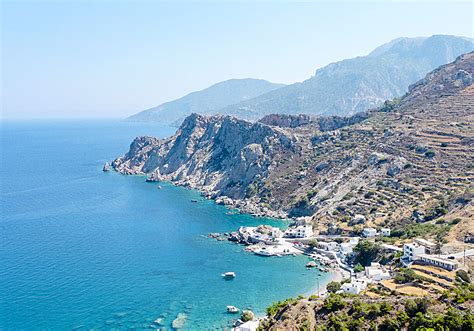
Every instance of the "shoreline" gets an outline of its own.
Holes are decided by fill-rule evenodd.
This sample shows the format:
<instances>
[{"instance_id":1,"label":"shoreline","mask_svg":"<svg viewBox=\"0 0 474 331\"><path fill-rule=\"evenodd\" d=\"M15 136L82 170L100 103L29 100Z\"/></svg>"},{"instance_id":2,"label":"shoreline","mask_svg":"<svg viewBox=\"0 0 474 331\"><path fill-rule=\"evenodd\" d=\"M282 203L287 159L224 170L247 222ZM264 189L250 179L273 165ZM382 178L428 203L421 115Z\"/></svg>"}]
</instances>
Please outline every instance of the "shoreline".
<instances>
[{"instance_id":1,"label":"shoreline","mask_svg":"<svg viewBox=\"0 0 474 331\"><path fill-rule=\"evenodd\" d=\"M289 220L294 218L288 217L288 214L282 210L272 210L265 206L260 205L259 203L246 198L238 199L233 199L223 195L218 195L209 189L207 189L188 180L182 180L174 181L171 179L160 177L154 177L156 175L144 173L140 171L133 171L129 169L128 171L120 170L115 166L114 161L110 162L111 170L113 169L118 174L129 176L136 176L145 177L145 183L167 183L171 185L198 191L202 197L208 200L213 200L218 205L222 205L230 209L235 209L241 214L247 214L255 217L272 218L280 220Z\"/></svg>"}]
</instances>

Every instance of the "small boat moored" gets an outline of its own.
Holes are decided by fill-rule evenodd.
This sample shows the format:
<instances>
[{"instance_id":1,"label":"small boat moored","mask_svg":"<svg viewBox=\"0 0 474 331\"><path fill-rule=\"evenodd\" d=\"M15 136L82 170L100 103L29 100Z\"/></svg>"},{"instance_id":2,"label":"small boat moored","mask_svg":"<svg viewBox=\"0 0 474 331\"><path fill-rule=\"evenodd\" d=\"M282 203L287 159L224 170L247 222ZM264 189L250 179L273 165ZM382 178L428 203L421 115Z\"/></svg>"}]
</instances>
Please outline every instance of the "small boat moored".
<instances>
[{"instance_id":1,"label":"small boat moored","mask_svg":"<svg viewBox=\"0 0 474 331\"><path fill-rule=\"evenodd\" d=\"M222 274L222 278L223 277L226 279L232 279L236 277L236 276L235 272L224 272L226 273Z\"/></svg>"},{"instance_id":2,"label":"small boat moored","mask_svg":"<svg viewBox=\"0 0 474 331\"><path fill-rule=\"evenodd\" d=\"M228 313L230 313L234 314L239 312L240 311L239 308L238 308L234 306L227 306L226 308Z\"/></svg>"}]
</instances>

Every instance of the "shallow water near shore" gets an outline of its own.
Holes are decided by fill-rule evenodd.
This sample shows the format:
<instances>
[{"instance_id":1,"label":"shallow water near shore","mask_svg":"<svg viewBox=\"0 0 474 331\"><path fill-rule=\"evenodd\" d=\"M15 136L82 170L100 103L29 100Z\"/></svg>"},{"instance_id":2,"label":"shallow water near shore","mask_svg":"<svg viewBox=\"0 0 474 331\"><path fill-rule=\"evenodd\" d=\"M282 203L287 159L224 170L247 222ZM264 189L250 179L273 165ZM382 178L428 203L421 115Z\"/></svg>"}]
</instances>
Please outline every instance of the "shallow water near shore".
<instances>
[{"instance_id":1,"label":"shallow water near shore","mask_svg":"<svg viewBox=\"0 0 474 331\"><path fill-rule=\"evenodd\" d=\"M244 252L243 247L226 241L221 242L207 238L207 233L232 231L243 225L267 224L285 226L282 221L252 217L248 215L227 215L228 210L200 197L198 192L166 184L146 183L141 176L123 176L113 172L105 173L101 171L104 162L126 152L131 141L137 135L169 136L175 129L157 125L107 121L33 121L29 122L2 122L1 127L1 150L0 289L0 329L25 329L158 328L154 321L160 318L163 326L170 328L173 320L181 313L186 315L185 329L220 329L238 316L226 314L225 305L233 305L242 309L249 308L262 315L266 307L274 301L301 294L307 294L316 288L317 271L305 269L306 257L261 257ZM226 271L236 271L237 278L226 282L220 275ZM319 277L321 286L331 278L328 273Z\"/></svg>"}]
</instances>

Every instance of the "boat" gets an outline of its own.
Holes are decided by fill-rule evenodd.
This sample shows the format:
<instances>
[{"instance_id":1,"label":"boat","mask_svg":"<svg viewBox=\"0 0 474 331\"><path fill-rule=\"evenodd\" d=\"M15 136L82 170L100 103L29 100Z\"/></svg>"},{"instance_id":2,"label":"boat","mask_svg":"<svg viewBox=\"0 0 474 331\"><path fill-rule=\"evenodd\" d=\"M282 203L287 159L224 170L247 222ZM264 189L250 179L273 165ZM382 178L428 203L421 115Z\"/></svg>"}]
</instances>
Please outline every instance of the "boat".
<instances>
[{"instance_id":1,"label":"boat","mask_svg":"<svg viewBox=\"0 0 474 331\"><path fill-rule=\"evenodd\" d=\"M239 308L238 308L234 306L227 306L226 308L228 313L232 313L234 314L239 312L240 311Z\"/></svg>"},{"instance_id":2,"label":"boat","mask_svg":"<svg viewBox=\"0 0 474 331\"><path fill-rule=\"evenodd\" d=\"M273 254L265 250L266 249L262 249L260 250L256 250L254 253L258 255L265 256L269 256L273 255Z\"/></svg>"},{"instance_id":3,"label":"boat","mask_svg":"<svg viewBox=\"0 0 474 331\"><path fill-rule=\"evenodd\" d=\"M105 162L104 166L103 167L103 172L107 172L110 171L111 166L109 162Z\"/></svg>"},{"instance_id":4,"label":"boat","mask_svg":"<svg viewBox=\"0 0 474 331\"><path fill-rule=\"evenodd\" d=\"M199 202L195 199L192 199L191 202L195 203Z\"/></svg>"},{"instance_id":5,"label":"boat","mask_svg":"<svg viewBox=\"0 0 474 331\"><path fill-rule=\"evenodd\" d=\"M226 273L222 274L222 278L223 277L227 279L232 279L236 277L236 276L235 272L224 272Z\"/></svg>"},{"instance_id":6,"label":"boat","mask_svg":"<svg viewBox=\"0 0 474 331\"><path fill-rule=\"evenodd\" d=\"M162 189L162 186L158 185L157 188L158 189Z\"/></svg>"}]
</instances>

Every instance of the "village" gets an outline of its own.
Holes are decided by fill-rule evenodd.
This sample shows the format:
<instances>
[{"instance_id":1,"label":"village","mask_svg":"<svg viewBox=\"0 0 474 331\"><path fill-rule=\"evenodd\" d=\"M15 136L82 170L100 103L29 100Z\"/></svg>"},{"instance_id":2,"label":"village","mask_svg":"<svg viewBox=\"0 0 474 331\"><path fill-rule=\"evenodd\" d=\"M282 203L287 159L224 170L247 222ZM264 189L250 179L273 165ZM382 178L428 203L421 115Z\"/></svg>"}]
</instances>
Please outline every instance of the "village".
<instances>
[{"instance_id":1,"label":"village","mask_svg":"<svg viewBox=\"0 0 474 331\"><path fill-rule=\"evenodd\" d=\"M441 254L440 249L437 244L423 238L415 238L408 240L400 240L397 244L387 243L382 239L391 237L391 229L382 227L377 229L369 226L365 227L359 235L336 235L318 234L313 232L313 227L305 222L305 218L299 218L285 230L267 225L260 225L256 227L241 227L235 232L224 234L212 234L208 236L221 240L227 240L243 244L247 246L245 250L261 256L280 256L306 254L311 260L306 264L306 268L316 268L324 272L332 272L338 275L337 279L341 280L340 292L352 294L359 294L371 288L379 287L402 294L413 295L422 295L427 292L440 292L453 286L458 270L467 270L465 263L466 258L474 255L474 248L468 246L462 251L451 254ZM391 261L368 261L367 265L354 264L354 257L364 241L368 245L377 245L379 251L391 257ZM409 273L426 282L420 282L409 281L405 284L396 279L401 270L410 270ZM357 223L365 220L364 215L355 215ZM322 296L327 294L324 289L318 292ZM397 263L391 263L395 259Z\"/></svg>"}]
</instances>

